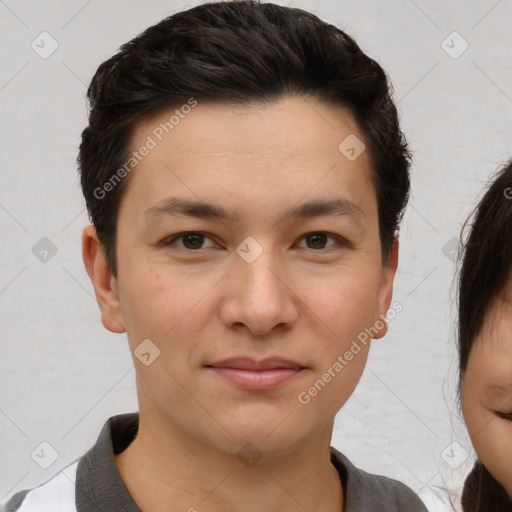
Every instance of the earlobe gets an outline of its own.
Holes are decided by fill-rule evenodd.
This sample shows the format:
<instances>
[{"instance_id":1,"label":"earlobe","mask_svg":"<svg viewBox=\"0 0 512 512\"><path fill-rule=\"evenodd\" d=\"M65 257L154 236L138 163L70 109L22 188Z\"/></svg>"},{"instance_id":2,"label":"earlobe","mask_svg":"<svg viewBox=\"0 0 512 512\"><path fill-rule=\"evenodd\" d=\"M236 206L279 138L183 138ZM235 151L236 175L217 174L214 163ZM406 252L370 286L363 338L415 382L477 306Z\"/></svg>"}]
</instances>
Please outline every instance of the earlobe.
<instances>
[{"instance_id":1,"label":"earlobe","mask_svg":"<svg viewBox=\"0 0 512 512\"><path fill-rule=\"evenodd\" d=\"M388 329L388 327L385 314L381 314L380 317L375 323L373 327L373 332L374 330L375 334L372 334L372 338L375 339L380 339L384 337L387 333Z\"/></svg>"},{"instance_id":2,"label":"earlobe","mask_svg":"<svg viewBox=\"0 0 512 512\"><path fill-rule=\"evenodd\" d=\"M95 229L93 225L86 226L82 233L82 254L85 267L94 288L96 297L101 313L101 319L104 326L107 330L116 333L122 333L126 331L121 312L117 282L108 265Z\"/></svg>"},{"instance_id":3,"label":"earlobe","mask_svg":"<svg viewBox=\"0 0 512 512\"><path fill-rule=\"evenodd\" d=\"M379 339L385 336L388 330L386 315L390 307L393 293L393 284L398 264L399 246L398 238L395 234L392 247L387 261L382 270L382 276L378 308L378 318L374 325L376 333L373 337Z\"/></svg>"}]
</instances>

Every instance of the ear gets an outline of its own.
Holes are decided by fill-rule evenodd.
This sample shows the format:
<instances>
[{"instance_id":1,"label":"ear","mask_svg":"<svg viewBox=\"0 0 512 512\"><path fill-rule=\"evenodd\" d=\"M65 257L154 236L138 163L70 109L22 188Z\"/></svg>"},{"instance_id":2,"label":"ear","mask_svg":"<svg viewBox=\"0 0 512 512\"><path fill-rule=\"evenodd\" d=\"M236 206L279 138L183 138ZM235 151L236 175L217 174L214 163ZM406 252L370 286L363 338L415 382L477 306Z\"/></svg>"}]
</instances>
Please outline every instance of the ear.
<instances>
[{"instance_id":1,"label":"ear","mask_svg":"<svg viewBox=\"0 0 512 512\"><path fill-rule=\"evenodd\" d=\"M391 303L393 290L393 284L398 264L399 246L398 236L395 234L391 250L387 262L382 268L381 280L378 301L378 319L376 319L374 324L377 332L372 338L379 339L384 337L388 330L388 326L385 318ZM383 326L380 328L376 326Z\"/></svg>"},{"instance_id":2,"label":"ear","mask_svg":"<svg viewBox=\"0 0 512 512\"><path fill-rule=\"evenodd\" d=\"M120 308L119 293L117 281L113 275L104 255L102 247L97 235L94 225L89 225L83 229L82 236L82 255L86 270L94 287L96 297L101 313L101 319L104 326L107 330L116 333L122 333L126 331Z\"/></svg>"}]
</instances>

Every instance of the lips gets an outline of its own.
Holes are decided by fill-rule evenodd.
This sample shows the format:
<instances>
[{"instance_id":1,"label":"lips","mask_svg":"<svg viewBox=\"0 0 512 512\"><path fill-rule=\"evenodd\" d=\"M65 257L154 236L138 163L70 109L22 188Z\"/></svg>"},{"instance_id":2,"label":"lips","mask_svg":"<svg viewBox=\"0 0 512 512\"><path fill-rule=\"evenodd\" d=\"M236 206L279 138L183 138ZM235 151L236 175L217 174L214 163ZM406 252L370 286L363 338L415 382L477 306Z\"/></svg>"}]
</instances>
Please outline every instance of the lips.
<instances>
[{"instance_id":1,"label":"lips","mask_svg":"<svg viewBox=\"0 0 512 512\"><path fill-rule=\"evenodd\" d=\"M258 371L281 369L301 370L304 367L292 361L280 358L268 358L264 360L258 361L248 358L232 358L217 362L206 366L217 368L227 368L243 370Z\"/></svg>"},{"instance_id":2,"label":"lips","mask_svg":"<svg viewBox=\"0 0 512 512\"><path fill-rule=\"evenodd\" d=\"M259 390L261 391L274 389L284 384L299 375L306 368L295 362L281 358L269 358L259 361L254 360L250 358L232 358L206 365L206 368L236 387L251 390Z\"/></svg>"}]
</instances>

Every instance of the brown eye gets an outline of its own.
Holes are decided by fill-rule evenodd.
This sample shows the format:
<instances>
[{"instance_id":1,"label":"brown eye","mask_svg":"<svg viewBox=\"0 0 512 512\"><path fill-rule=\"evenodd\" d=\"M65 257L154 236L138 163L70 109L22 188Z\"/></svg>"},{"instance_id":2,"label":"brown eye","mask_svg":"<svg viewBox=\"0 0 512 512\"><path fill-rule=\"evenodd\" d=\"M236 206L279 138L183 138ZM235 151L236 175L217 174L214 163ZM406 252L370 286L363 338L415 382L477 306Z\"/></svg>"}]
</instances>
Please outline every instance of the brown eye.
<instances>
[{"instance_id":1,"label":"brown eye","mask_svg":"<svg viewBox=\"0 0 512 512\"><path fill-rule=\"evenodd\" d=\"M203 244L204 240L204 235L197 233L192 233L184 235L183 234L182 240L183 238L183 244L186 248L191 249L198 249L202 247L199 247Z\"/></svg>"},{"instance_id":2,"label":"brown eye","mask_svg":"<svg viewBox=\"0 0 512 512\"><path fill-rule=\"evenodd\" d=\"M342 239L336 235L332 235L328 233L320 232L314 232L304 235L302 239L306 241L307 248L306 246L305 248L317 250L326 249L331 249L345 245ZM333 240L335 242L329 246L326 245L329 239Z\"/></svg>"},{"instance_id":3,"label":"brown eye","mask_svg":"<svg viewBox=\"0 0 512 512\"><path fill-rule=\"evenodd\" d=\"M307 235L306 240L310 241L312 245L308 247L316 249L321 248L322 248L325 244L328 237L325 234L321 233L313 233L315 234Z\"/></svg>"},{"instance_id":4,"label":"brown eye","mask_svg":"<svg viewBox=\"0 0 512 512\"><path fill-rule=\"evenodd\" d=\"M213 247L216 245L211 239L211 238L200 232L183 232L172 236L164 241L161 246L169 247L176 246L181 249L187 249L191 251L204 249L209 247ZM211 242L210 246L203 246L206 240L210 240ZM177 243L181 239L181 244Z\"/></svg>"}]
</instances>

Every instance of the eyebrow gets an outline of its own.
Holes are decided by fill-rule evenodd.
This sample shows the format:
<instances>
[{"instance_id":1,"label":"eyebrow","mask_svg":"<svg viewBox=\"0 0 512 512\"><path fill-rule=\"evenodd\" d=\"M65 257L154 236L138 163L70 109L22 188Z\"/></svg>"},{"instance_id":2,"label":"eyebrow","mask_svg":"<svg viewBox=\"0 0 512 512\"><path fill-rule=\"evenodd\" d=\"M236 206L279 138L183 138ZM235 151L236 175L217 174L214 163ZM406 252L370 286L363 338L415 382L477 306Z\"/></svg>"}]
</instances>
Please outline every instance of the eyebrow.
<instances>
[{"instance_id":1,"label":"eyebrow","mask_svg":"<svg viewBox=\"0 0 512 512\"><path fill-rule=\"evenodd\" d=\"M486 399L492 401L489 403L497 404L500 400L500 407L507 407L512 405L512 387L511 383L507 382L497 382L488 384L484 390L484 395Z\"/></svg>"},{"instance_id":2,"label":"eyebrow","mask_svg":"<svg viewBox=\"0 0 512 512\"><path fill-rule=\"evenodd\" d=\"M205 219L220 219L233 221L240 217L240 213L236 211L229 212L224 208L220 206L201 201L192 201L174 197L162 200L152 207L145 211L145 217L157 217L163 215L177 216L182 215L195 217ZM327 215L340 216L352 216L361 220L365 218L364 210L361 207L345 198L336 198L328 200L313 200L292 207L283 214L282 219L291 220L305 218L310 218Z\"/></svg>"},{"instance_id":3,"label":"eyebrow","mask_svg":"<svg viewBox=\"0 0 512 512\"><path fill-rule=\"evenodd\" d=\"M512 391L512 384L494 384L489 386L488 390L494 394L499 395L505 395L509 396Z\"/></svg>"}]
</instances>

